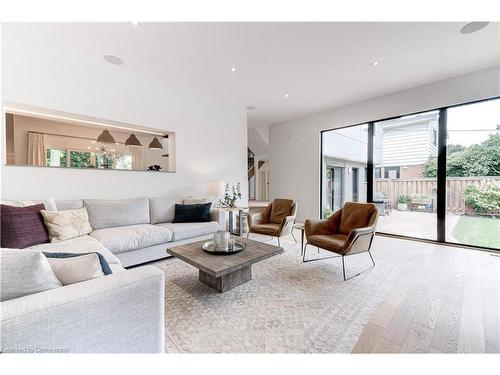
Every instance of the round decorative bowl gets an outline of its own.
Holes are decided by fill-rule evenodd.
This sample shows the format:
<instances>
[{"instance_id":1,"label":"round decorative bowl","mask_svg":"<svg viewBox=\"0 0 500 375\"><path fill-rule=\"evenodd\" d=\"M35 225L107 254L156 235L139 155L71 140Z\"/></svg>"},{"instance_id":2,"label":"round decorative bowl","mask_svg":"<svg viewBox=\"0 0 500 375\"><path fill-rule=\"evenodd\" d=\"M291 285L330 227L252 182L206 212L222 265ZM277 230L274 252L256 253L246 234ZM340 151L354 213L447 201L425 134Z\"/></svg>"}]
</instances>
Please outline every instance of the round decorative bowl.
<instances>
[{"instance_id":1,"label":"round decorative bowl","mask_svg":"<svg viewBox=\"0 0 500 375\"><path fill-rule=\"evenodd\" d=\"M229 255L238 253L244 250L246 246L246 243L242 241L235 240L234 245L230 244L227 250L216 250L214 241L209 241L204 243L202 246L203 251L204 251L211 254L218 255Z\"/></svg>"}]
</instances>

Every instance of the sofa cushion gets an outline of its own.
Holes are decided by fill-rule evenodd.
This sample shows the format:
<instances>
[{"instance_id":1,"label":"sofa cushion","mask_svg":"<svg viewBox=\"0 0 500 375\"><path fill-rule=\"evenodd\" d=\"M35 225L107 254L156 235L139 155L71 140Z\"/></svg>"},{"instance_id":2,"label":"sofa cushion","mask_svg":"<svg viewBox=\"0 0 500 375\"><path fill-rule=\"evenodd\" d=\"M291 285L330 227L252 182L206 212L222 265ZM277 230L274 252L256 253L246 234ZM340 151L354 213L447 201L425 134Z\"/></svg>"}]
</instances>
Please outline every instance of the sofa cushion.
<instances>
[{"instance_id":1,"label":"sofa cushion","mask_svg":"<svg viewBox=\"0 0 500 375\"><path fill-rule=\"evenodd\" d=\"M142 224L138 225L134 225L121 227L98 229L89 234L100 242L113 253L119 253L164 243L171 241L172 237L172 232L167 228L149 224Z\"/></svg>"},{"instance_id":2,"label":"sofa cushion","mask_svg":"<svg viewBox=\"0 0 500 375\"><path fill-rule=\"evenodd\" d=\"M104 257L110 265L114 264L121 267L121 261L114 255L101 243L95 239L87 235L78 237L59 242L42 244L30 247L29 249L38 250L44 252L49 252L54 253L59 252L79 254L93 252L97 252L104 256Z\"/></svg>"},{"instance_id":3,"label":"sofa cushion","mask_svg":"<svg viewBox=\"0 0 500 375\"><path fill-rule=\"evenodd\" d=\"M172 241L177 241L209 234L214 233L218 230L218 223L213 221L209 222L189 223L169 223L157 224L156 226L169 229L172 233Z\"/></svg>"},{"instance_id":4,"label":"sofa cushion","mask_svg":"<svg viewBox=\"0 0 500 375\"><path fill-rule=\"evenodd\" d=\"M135 199L115 200L104 200L84 199L84 205L87 209L91 226L94 230L98 229L141 224L150 224L149 207L149 203L148 198L133 198Z\"/></svg>"},{"instance_id":5,"label":"sofa cushion","mask_svg":"<svg viewBox=\"0 0 500 375\"><path fill-rule=\"evenodd\" d=\"M42 210L41 213L42 214L49 233L50 241L53 242L58 242L73 238L79 237L90 233L92 229L89 223L89 219L86 208L83 207L78 209L61 211L48 211Z\"/></svg>"},{"instance_id":6,"label":"sofa cushion","mask_svg":"<svg viewBox=\"0 0 500 375\"><path fill-rule=\"evenodd\" d=\"M8 248L24 248L38 244L49 242L49 234L40 211L44 209L44 204L36 204L38 205L23 207L17 207L6 205L0 205L0 227L1 247Z\"/></svg>"},{"instance_id":7,"label":"sofa cushion","mask_svg":"<svg viewBox=\"0 0 500 375\"><path fill-rule=\"evenodd\" d=\"M81 199L74 199L72 200L60 200L56 201L57 210L64 211L64 210L68 210L82 208L83 206L83 200Z\"/></svg>"},{"instance_id":8,"label":"sofa cushion","mask_svg":"<svg viewBox=\"0 0 500 375\"><path fill-rule=\"evenodd\" d=\"M0 252L1 259L0 266L0 280L1 284L0 293L0 301L3 301L28 295L59 287L61 284L54 274L48 261L41 252L33 250L3 249Z\"/></svg>"},{"instance_id":9,"label":"sofa cushion","mask_svg":"<svg viewBox=\"0 0 500 375\"><path fill-rule=\"evenodd\" d=\"M161 197L155 198L149 198L149 206L150 210L151 224L163 223L172 222L174 218L175 214L175 204L180 203L181 199Z\"/></svg>"},{"instance_id":10,"label":"sofa cushion","mask_svg":"<svg viewBox=\"0 0 500 375\"><path fill-rule=\"evenodd\" d=\"M42 203L45 207L45 210L55 211L57 208L56 202L54 198L50 197L51 198L47 198L38 200L30 200L8 201L0 201L1 204L10 205L8 206L22 207L31 206Z\"/></svg>"}]
</instances>

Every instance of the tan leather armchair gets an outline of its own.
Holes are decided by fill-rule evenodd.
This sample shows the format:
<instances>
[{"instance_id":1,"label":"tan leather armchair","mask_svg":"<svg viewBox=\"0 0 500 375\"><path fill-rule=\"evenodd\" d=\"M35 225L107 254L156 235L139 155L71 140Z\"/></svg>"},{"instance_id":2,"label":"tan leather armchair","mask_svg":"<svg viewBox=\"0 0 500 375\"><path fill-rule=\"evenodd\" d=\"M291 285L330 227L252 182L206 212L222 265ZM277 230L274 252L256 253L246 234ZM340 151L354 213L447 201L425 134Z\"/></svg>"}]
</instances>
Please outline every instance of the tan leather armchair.
<instances>
[{"instance_id":1,"label":"tan leather armchair","mask_svg":"<svg viewBox=\"0 0 500 375\"><path fill-rule=\"evenodd\" d=\"M296 218L297 206L296 202L290 199L276 199L271 203L262 211L258 213L250 213L248 216L249 231L247 237L249 237L250 233L254 233L271 236L272 237L277 237L279 247L280 245L280 237L285 236L292 233L293 226Z\"/></svg>"},{"instance_id":2,"label":"tan leather armchair","mask_svg":"<svg viewBox=\"0 0 500 375\"><path fill-rule=\"evenodd\" d=\"M373 264L371 268L376 265L370 252L371 246L375 232L378 215L378 211L375 205L371 203L361 203L347 202L344 207L333 214L327 219L323 220L311 220L309 219L305 221L305 233L307 240L304 250L303 261L304 262L320 259L312 259L306 260L306 251L307 245L312 245L325 250L333 252L342 257L343 278L346 280L344 259L345 256L368 252ZM357 274L349 278L360 275Z\"/></svg>"}]
</instances>

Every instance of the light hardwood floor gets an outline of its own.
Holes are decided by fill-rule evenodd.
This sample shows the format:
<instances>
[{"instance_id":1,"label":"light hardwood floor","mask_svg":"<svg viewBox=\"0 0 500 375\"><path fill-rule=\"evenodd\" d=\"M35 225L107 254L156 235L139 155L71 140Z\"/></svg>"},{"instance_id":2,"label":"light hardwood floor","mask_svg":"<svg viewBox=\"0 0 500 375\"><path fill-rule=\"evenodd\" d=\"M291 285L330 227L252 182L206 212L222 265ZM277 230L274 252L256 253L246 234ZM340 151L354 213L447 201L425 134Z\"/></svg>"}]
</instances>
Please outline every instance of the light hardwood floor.
<instances>
[{"instance_id":1,"label":"light hardwood floor","mask_svg":"<svg viewBox=\"0 0 500 375\"><path fill-rule=\"evenodd\" d=\"M378 236L374 244L374 257L389 262L394 262L404 267L399 279L365 327L354 348L352 353L500 353L500 255L479 251L390 238Z\"/></svg>"}]
</instances>

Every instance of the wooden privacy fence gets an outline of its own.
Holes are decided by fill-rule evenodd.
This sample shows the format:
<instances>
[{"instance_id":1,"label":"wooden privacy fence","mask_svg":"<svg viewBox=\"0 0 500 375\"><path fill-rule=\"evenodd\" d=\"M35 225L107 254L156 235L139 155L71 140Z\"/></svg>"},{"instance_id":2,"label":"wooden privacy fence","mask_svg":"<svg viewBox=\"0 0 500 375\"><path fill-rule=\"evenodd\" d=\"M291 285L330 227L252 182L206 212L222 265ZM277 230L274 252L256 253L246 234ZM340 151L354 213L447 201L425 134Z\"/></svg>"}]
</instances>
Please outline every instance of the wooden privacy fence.
<instances>
[{"instance_id":1,"label":"wooden privacy fence","mask_svg":"<svg viewBox=\"0 0 500 375\"><path fill-rule=\"evenodd\" d=\"M402 195L408 195L412 197L420 195L431 197L434 201L433 207L436 211L436 206L437 178L394 179L376 178L375 181L374 193L383 193L391 203L393 208L397 208L398 199ZM464 199L464 192L467 186L472 184L480 186L491 180L500 180L500 177L487 177L480 176L478 177L448 177L446 182L447 192L447 211L458 213L472 213L473 211L470 207L466 206Z\"/></svg>"}]
</instances>

